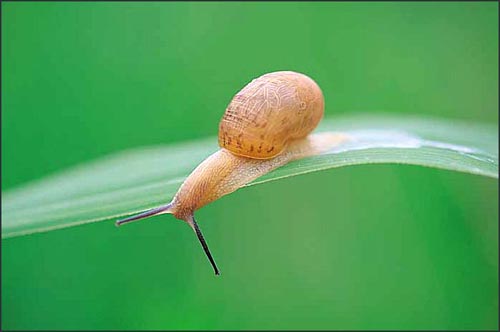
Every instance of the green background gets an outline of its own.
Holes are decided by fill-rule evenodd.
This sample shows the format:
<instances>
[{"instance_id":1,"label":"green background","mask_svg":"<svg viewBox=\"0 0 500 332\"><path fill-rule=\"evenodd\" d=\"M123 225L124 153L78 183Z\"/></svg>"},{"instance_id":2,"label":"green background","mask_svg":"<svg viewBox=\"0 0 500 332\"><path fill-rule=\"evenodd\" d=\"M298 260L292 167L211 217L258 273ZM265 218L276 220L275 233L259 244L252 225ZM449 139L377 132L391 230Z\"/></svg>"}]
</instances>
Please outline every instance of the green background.
<instances>
[{"instance_id":1,"label":"green background","mask_svg":"<svg viewBox=\"0 0 500 332\"><path fill-rule=\"evenodd\" d=\"M2 329L349 329L496 329L498 317L498 180L415 166L387 165L366 165L330 170L251 187L223 198L198 211L197 217L223 274L216 278L189 227L167 215L118 229L109 221L39 234L2 240ZM496 123L498 119L498 3L371 3L2 3L2 191L72 166L127 148L214 136L223 111L234 94L252 78L273 70L296 70L312 76L324 90L327 116L357 112L391 112L444 117Z\"/></svg>"}]
</instances>

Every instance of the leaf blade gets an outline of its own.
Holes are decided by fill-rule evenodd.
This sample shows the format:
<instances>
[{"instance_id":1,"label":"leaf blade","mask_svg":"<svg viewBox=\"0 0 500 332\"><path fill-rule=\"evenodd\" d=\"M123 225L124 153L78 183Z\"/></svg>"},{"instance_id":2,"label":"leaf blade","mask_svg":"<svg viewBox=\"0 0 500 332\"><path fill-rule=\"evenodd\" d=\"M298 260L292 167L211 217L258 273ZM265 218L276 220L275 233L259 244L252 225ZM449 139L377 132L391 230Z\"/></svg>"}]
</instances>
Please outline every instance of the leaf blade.
<instances>
[{"instance_id":1,"label":"leaf blade","mask_svg":"<svg viewBox=\"0 0 500 332\"><path fill-rule=\"evenodd\" d=\"M218 149L215 138L206 139L166 146L146 147L118 153L68 170L7 192L2 197L2 238L10 237L62 228L119 217L158 206L170 200L182 182L203 159ZM245 186L249 186L316 171L345 166L375 163L395 163L428 166L490 177L498 179L498 127L485 124L474 124L462 121L380 115L356 115L324 120L317 131L339 131L347 133L352 139L322 155L295 161L264 176Z\"/></svg>"}]
</instances>

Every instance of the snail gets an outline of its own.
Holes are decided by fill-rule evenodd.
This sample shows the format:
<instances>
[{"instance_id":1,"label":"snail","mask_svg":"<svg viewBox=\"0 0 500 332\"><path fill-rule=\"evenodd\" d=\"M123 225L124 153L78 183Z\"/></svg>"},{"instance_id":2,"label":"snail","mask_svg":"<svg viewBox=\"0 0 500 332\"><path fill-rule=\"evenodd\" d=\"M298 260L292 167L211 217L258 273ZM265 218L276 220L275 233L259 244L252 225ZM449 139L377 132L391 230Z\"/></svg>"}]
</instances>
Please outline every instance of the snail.
<instances>
[{"instance_id":1,"label":"snail","mask_svg":"<svg viewBox=\"0 0 500 332\"><path fill-rule=\"evenodd\" d=\"M254 79L235 95L229 104L219 124L218 140L220 149L199 164L185 180L170 203L118 221L117 226L133 221L161 214L168 213L188 224L196 234L214 270L215 274L219 276L219 271L194 217L194 212L209 203L234 191L253 180L293 160L322 153L338 144L346 138L343 134L328 132L311 134L324 115L324 98L321 90L314 80L303 74L290 71L280 71L266 74Z\"/></svg>"}]
</instances>

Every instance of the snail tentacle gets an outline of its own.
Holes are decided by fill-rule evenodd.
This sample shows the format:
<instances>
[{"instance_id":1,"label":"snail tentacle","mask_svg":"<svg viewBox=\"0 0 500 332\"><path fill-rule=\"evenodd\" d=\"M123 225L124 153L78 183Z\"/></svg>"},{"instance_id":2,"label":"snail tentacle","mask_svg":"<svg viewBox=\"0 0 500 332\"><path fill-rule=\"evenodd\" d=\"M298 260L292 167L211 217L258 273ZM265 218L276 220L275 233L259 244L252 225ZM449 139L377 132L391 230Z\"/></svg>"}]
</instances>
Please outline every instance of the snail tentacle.
<instances>
[{"instance_id":1,"label":"snail tentacle","mask_svg":"<svg viewBox=\"0 0 500 332\"><path fill-rule=\"evenodd\" d=\"M156 215L168 213L171 213L172 203L168 203L168 204L161 206L157 208L154 208L138 214L122 219L119 220L115 223L117 227L130 222L150 217Z\"/></svg>"},{"instance_id":2,"label":"snail tentacle","mask_svg":"<svg viewBox=\"0 0 500 332\"><path fill-rule=\"evenodd\" d=\"M203 248L205 253L209 260L214 270L215 274L216 275L220 275L220 273L214 260L212 256L209 248L204 238L202 233L195 220L194 215L192 215L188 217L186 221L191 227L197 236L198 239Z\"/></svg>"}]
</instances>

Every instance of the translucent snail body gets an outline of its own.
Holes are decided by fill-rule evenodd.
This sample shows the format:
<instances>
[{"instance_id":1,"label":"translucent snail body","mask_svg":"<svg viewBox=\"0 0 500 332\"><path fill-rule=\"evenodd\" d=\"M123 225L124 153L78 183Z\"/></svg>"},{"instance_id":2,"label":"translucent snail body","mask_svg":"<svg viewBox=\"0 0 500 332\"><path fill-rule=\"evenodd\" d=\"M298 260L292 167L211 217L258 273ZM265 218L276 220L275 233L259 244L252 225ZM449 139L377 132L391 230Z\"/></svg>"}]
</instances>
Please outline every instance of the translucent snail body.
<instances>
[{"instance_id":1,"label":"translucent snail body","mask_svg":"<svg viewBox=\"0 0 500 332\"><path fill-rule=\"evenodd\" d=\"M221 148L198 165L181 186L171 202L163 206L117 221L117 225L159 214L168 213L172 214L178 219L186 221L195 232L217 275L219 272L200 230L194 218L194 212L209 203L236 190L255 179L293 160L322 153L338 144L343 138L342 134L327 133L309 134L317 125L323 116L324 108L324 100L321 90L311 78L299 73L287 71L266 74L254 80L237 93L228 106L219 126L219 144Z\"/></svg>"}]
</instances>

